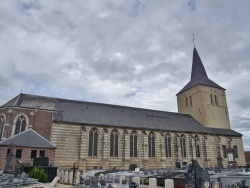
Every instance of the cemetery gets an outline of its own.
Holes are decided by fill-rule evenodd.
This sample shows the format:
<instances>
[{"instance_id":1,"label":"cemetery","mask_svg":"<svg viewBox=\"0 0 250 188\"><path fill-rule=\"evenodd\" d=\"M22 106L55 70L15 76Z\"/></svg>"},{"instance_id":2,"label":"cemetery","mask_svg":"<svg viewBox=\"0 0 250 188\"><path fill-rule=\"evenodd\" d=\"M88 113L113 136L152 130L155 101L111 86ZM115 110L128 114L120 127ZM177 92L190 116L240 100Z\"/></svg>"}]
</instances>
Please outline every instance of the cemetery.
<instances>
[{"instance_id":1,"label":"cemetery","mask_svg":"<svg viewBox=\"0 0 250 188\"><path fill-rule=\"evenodd\" d=\"M250 186L250 168L239 168L237 167L225 169L218 167L214 169L208 169L200 166L196 160L193 160L185 166L185 168L180 169L170 168L151 170L146 170L137 168L133 171L118 171L114 170L110 171L102 170L98 170L82 171L78 170L73 166L72 170L60 170L55 167L48 167L48 158L34 158L34 167L24 168L23 169L21 161L15 160L13 153L10 151L6 158L6 162L5 169L0 172L0 188L9 187L37 187L41 188L50 187L76 187L89 188L93 187L106 188L156 188L162 187L169 188L210 188L234 188L232 187L247 188ZM28 177L28 173L36 166L46 169L46 174L49 176L48 181L51 186L46 186L36 179ZM56 185L57 182L62 183Z\"/></svg>"}]
</instances>

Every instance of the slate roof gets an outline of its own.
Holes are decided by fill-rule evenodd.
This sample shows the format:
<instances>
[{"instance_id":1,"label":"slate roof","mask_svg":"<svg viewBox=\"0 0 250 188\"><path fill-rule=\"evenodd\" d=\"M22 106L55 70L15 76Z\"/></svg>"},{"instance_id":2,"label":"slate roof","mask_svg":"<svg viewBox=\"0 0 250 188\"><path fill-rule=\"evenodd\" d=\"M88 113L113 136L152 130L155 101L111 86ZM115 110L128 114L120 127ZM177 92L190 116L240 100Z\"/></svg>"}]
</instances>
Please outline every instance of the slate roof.
<instances>
[{"instance_id":1,"label":"slate roof","mask_svg":"<svg viewBox=\"0 0 250 188\"><path fill-rule=\"evenodd\" d=\"M39 134L33 130L31 129L29 129L25 131L7 139L1 142L0 141L0 146L8 146L12 144L16 146L23 147L43 148L56 148L54 145Z\"/></svg>"},{"instance_id":2,"label":"slate roof","mask_svg":"<svg viewBox=\"0 0 250 188\"><path fill-rule=\"evenodd\" d=\"M1 107L12 107L33 108L37 109L50 110L54 111L53 114L53 121L58 122L62 122L79 124L86 125L98 125L112 127L129 128L133 129L152 130L166 131L183 132L197 133L212 134L221 134L215 129L207 128L202 125L198 122L191 116L187 114L183 114L170 112L128 107L115 105L87 102L56 98L46 97L34 95L24 94L20 94L19 96L15 97L16 101L12 100ZM231 130L225 130L230 135L241 136L241 134Z\"/></svg>"},{"instance_id":3,"label":"slate roof","mask_svg":"<svg viewBox=\"0 0 250 188\"><path fill-rule=\"evenodd\" d=\"M192 69L191 78L189 82L178 94L179 94L195 86L200 84L202 85L209 86L225 90L225 89L220 86L208 78L206 71L198 53L195 47L194 46L193 55Z\"/></svg>"}]
</instances>

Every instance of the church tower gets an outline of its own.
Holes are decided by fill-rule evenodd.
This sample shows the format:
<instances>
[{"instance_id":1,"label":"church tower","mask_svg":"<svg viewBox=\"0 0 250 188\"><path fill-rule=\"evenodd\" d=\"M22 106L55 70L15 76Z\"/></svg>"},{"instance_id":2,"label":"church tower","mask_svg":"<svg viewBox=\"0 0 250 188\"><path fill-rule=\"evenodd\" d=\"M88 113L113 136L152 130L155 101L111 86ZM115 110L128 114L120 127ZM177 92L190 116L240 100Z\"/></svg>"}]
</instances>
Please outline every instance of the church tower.
<instances>
[{"instance_id":1,"label":"church tower","mask_svg":"<svg viewBox=\"0 0 250 188\"><path fill-rule=\"evenodd\" d=\"M220 86L208 78L206 71L195 47L194 46L193 55L192 70L191 74L191 78L188 84L177 94L178 112L183 113L189 114L199 122L206 127L230 129L230 123L227 104L226 98L225 89Z\"/></svg>"}]
</instances>

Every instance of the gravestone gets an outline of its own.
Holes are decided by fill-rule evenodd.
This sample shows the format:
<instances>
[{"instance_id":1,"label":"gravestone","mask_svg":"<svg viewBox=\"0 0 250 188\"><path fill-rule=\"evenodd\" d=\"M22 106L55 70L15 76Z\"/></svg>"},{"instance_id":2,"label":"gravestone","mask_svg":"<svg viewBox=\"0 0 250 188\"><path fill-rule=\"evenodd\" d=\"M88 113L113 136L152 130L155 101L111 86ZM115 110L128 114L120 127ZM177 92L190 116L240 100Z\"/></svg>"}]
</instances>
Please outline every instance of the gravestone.
<instances>
[{"instance_id":1,"label":"gravestone","mask_svg":"<svg viewBox=\"0 0 250 188\"><path fill-rule=\"evenodd\" d=\"M222 159L221 155L220 157L219 155L217 158L217 167L222 168L223 168Z\"/></svg>"},{"instance_id":2,"label":"gravestone","mask_svg":"<svg viewBox=\"0 0 250 188\"><path fill-rule=\"evenodd\" d=\"M105 180L100 180L100 185L102 186L106 186L106 184Z\"/></svg>"},{"instance_id":3,"label":"gravestone","mask_svg":"<svg viewBox=\"0 0 250 188\"><path fill-rule=\"evenodd\" d=\"M60 177L57 176L57 178L56 176L50 184L49 187L55 187L56 185L56 184L60 178Z\"/></svg>"},{"instance_id":4,"label":"gravestone","mask_svg":"<svg viewBox=\"0 0 250 188\"><path fill-rule=\"evenodd\" d=\"M174 188L174 180L172 179L165 179L165 188Z\"/></svg>"},{"instance_id":5,"label":"gravestone","mask_svg":"<svg viewBox=\"0 0 250 188\"><path fill-rule=\"evenodd\" d=\"M33 166L48 166L49 164L49 158L47 157L37 157L39 158L34 158L33 161Z\"/></svg>"},{"instance_id":6,"label":"gravestone","mask_svg":"<svg viewBox=\"0 0 250 188\"><path fill-rule=\"evenodd\" d=\"M152 188L157 188L157 179L155 178L149 178L149 187Z\"/></svg>"},{"instance_id":7,"label":"gravestone","mask_svg":"<svg viewBox=\"0 0 250 188\"><path fill-rule=\"evenodd\" d=\"M133 177L133 181L137 183L136 184L140 186L140 177Z\"/></svg>"},{"instance_id":8,"label":"gravestone","mask_svg":"<svg viewBox=\"0 0 250 188\"><path fill-rule=\"evenodd\" d=\"M14 163L15 157L13 153L13 147L11 144L10 149L10 153L7 154L6 160L6 164L4 169L4 173L9 174L14 174L15 172Z\"/></svg>"},{"instance_id":9,"label":"gravestone","mask_svg":"<svg viewBox=\"0 0 250 188\"><path fill-rule=\"evenodd\" d=\"M185 175L185 187L203 188L208 188L210 183L210 176L208 172L205 168L201 167L196 160L192 160L192 162L187 164L186 167L184 175Z\"/></svg>"}]
</instances>

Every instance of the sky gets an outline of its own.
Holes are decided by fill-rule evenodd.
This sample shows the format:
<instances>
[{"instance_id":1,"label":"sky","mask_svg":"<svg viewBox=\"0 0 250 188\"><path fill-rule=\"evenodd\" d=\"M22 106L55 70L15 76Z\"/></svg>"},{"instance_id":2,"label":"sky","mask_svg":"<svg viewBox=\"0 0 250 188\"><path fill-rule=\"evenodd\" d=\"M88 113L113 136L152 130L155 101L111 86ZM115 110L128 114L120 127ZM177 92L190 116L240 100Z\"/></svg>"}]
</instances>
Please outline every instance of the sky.
<instances>
[{"instance_id":1,"label":"sky","mask_svg":"<svg viewBox=\"0 0 250 188\"><path fill-rule=\"evenodd\" d=\"M0 0L0 83L2 90L0 94L0 106L21 93L31 94L70 99L167 111L177 112L177 104L176 95L190 80L191 73L193 46L193 33L195 37L194 42L206 70L209 78L226 89L227 101L232 129L243 134L244 149L250 151L250 18L250 0L237 1L233 0L187 0L181 1L159 0L80 0Z\"/></svg>"}]
</instances>

